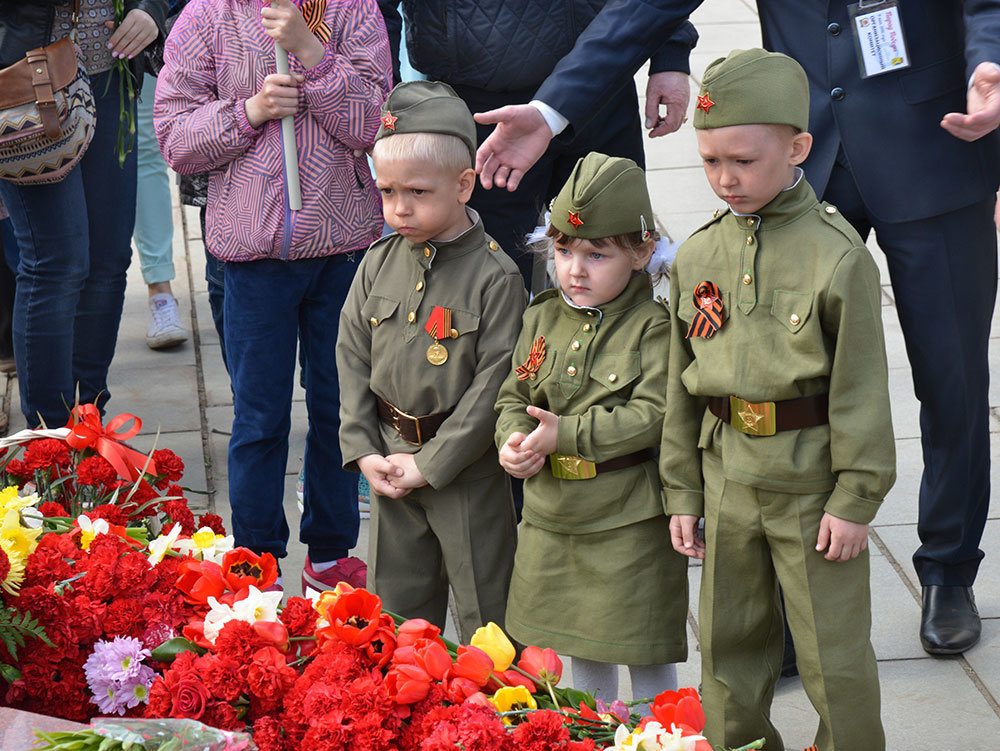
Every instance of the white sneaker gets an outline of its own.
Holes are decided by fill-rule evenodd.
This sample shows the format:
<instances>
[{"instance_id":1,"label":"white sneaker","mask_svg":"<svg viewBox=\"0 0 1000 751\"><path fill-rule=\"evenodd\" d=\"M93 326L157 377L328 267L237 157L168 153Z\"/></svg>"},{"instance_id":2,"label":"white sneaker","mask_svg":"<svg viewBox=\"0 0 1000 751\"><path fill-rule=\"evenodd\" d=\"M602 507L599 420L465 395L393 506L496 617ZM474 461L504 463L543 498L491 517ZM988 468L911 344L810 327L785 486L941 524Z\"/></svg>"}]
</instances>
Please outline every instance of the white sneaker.
<instances>
[{"instance_id":1,"label":"white sneaker","mask_svg":"<svg viewBox=\"0 0 1000 751\"><path fill-rule=\"evenodd\" d=\"M147 345L154 350L179 344L187 340L188 333L181 323L179 318L177 301L172 295L164 293L154 295L150 299L151 318L146 338Z\"/></svg>"}]
</instances>

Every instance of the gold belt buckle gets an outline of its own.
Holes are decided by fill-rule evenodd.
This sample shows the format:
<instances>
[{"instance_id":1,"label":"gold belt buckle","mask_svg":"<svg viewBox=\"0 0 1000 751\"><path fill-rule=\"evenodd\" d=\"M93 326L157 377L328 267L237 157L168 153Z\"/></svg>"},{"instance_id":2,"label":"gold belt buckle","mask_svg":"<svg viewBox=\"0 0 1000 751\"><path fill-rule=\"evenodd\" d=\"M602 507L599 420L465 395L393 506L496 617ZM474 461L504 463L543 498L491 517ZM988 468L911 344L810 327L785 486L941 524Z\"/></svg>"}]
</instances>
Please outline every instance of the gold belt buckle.
<instances>
[{"instance_id":1,"label":"gold belt buckle","mask_svg":"<svg viewBox=\"0 0 1000 751\"><path fill-rule=\"evenodd\" d=\"M390 402L386 402L390 408L392 415L392 425L399 435L401 439L409 445L418 446L422 446L422 438L419 419L397 408ZM402 434L399 422L401 417L412 421L416 430L417 438L417 442L413 442L406 439Z\"/></svg>"},{"instance_id":2,"label":"gold belt buckle","mask_svg":"<svg viewBox=\"0 0 1000 751\"><path fill-rule=\"evenodd\" d=\"M577 456L571 456L554 453L550 455L550 468L554 477L564 480L581 480L590 479L597 476L596 464Z\"/></svg>"},{"instance_id":3,"label":"gold belt buckle","mask_svg":"<svg viewBox=\"0 0 1000 751\"><path fill-rule=\"evenodd\" d=\"M776 432L775 403L771 402L752 403L736 396L730 396L730 425L738 431L748 435L757 436L773 436Z\"/></svg>"}]
</instances>

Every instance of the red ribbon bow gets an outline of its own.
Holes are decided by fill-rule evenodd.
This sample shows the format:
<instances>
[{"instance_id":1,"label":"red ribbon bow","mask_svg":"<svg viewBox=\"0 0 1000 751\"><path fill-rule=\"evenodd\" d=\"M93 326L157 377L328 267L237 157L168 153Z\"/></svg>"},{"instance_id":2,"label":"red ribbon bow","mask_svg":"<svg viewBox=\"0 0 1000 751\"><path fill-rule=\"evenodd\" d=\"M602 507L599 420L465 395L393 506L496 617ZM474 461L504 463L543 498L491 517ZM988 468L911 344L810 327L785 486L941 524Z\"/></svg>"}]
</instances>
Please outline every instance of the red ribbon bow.
<instances>
[{"instance_id":1,"label":"red ribbon bow","mask_svg":"<svg viewBox=\"0 0 1000 751\"><path fill-rule=\"evenodd\" d=\"M141 476L144 465L148 474L156 475L156 468L153 460L145 455L122 444L139 433L143 422L137 417L126 412L113 418L106 427L102 425L99 411L94 404L82 404L73 408L70 419L65 427L71 431L65 440L70 447L77 450L91 448L109 462L122 478L134 482ZM126 430L118 430L127 423L133 421L132 427Z\"/></svg>"}]
</instances>

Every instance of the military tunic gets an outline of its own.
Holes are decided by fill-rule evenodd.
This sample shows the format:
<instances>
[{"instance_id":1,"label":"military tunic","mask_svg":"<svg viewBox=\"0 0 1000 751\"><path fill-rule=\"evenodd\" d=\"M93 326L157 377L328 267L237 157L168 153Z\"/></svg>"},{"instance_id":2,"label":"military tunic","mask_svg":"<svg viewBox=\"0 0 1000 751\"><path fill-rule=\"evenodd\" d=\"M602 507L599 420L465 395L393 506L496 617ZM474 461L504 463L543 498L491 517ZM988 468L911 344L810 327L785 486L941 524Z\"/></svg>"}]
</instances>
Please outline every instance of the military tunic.
<instances>
[{"instance_id":1,"label":"military tunic","mask_svg":"<svg viewBox=\"0 0 1000 751\"><path fill-rule=\"evenodd\" d=\"M341 444L346 468L357 471L357 459L372 454L411 453L428 484L397 501L373 495L369 553L369 583L390 611L444 625L450 582L458 608L462 639L468 639L475 628L491 620L502 623L515 542L515 519L508 478L500 467L491 438L497 418L491 409L508 367L527 297L517 267L485 233L479 217L469 210L475 225L452 241L415 244L394 232L372 245L359 268L341 315L336 356L341 386ZM379 421L377 395L414 417L450 412L435 436L418 447L405 442L394 428ZM441 339L449 358L437 367L429 362L426 350L436 341L424 328L435 306L451 309L452 338Z\"/></svg>"},{"instance_id":2,"label":"military tunic","mask_svg":"<svg viewBox=\"0 0 1000 751\"><path fill-rule=\"evenodd\" d=\"M671 549L655 460L648 461L584 480L556 479L548 463L525 483L523 518L507 610L507 627L514 639L585 659L639 665L686 660L687 561ZM657 446L662 426L670 321L665 307L653 300L648 275L635 275L620 296L599 308L575 307L556 290L543 292L529 305L513 359L515 368L528 360L533 343L543 335L547 351L533 378L519 379L516 370L508 375L497 401L497 446L502 446L513 432L530 433L538 423L524 411L531 404L559 415L557 453L600 462Z\"/></svg>"},{"instance_id":3,"label":"military tunic","mask_svg":"<svg viewBox=\"0 0 1000 751\"><path fill-rule=\"evenodd\" d=\"M680 248L672 273L670 300L675 322L671 337L667 405L660 459L667 513L705 516L706 547L700 609L707 736L713 744L731 745L765 735L768 748L784 748L767 714L782 656L781 619L776 580L782 587L804 685L820 715L819 748L876 748L881 734L877 672L871 647L868 551L848 562L830 562L814 549L823 512L858 523L870 523L896 476L877 268L862 241L834 207L819 202L803 178L753 215L722 214L700 229ZM821 394L829 396L829 424L778 432L771 436L749 436L717 418L707 407L708 397L736 396L752 402L789 400ZM696 312L693 290L705 280L718 285L727 319L711 338L684 338Z\"/></svg>"}]
</instances>

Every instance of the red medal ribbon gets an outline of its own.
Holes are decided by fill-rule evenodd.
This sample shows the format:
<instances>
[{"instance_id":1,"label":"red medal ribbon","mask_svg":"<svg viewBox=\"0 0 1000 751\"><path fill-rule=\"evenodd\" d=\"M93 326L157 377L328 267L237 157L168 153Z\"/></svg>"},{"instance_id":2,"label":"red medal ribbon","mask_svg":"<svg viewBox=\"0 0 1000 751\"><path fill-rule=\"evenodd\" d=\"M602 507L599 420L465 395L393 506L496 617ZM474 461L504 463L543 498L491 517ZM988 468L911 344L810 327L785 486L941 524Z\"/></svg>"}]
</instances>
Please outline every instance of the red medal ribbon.
<instances>
[{"instance_id":1,"label":"red medal ribbon","mask_svg":"<svg viewBox=\"0 0 1000 751\"><path fill-rule=\"evenodd\" d=\"M721 327L725 319L726 315L718 286L710 281L704 281L697 285L694 292L693 299L696 310L688 331L685 338L711 338Z\"/></svg>"},{"instance_id":2,"label":"red medal ribbon","mask_svg":"<svg viewBox=\"0 0 1000 751\"><path fill-rule=\"evenodd\" d=\"M65 440L70 447L77 450L92 448L110 463L122 478L133 482L139 478L145 465L147 473L156 475L155 463L145 455L121 443L139 434L142 424L141 420L132 414L124 413L113 418L106 426L102 426L99 412L94 404L83 404L73 408L70 419L65 427L71 431ZM132 426L126 430L118 430L127 423L133 421Z\"/></svg>"},{"instance_id":3,"label":"red medal ribbon","mask_svg":"<svg viewBox=\"0 0 1000 751\"><path fill-rule=\"evenodd\" d=\"M430 316L424 328L431 336L437 340L450 338L451 334L451 328L452 310L438 306L434 306Z\"/></svg>"},{"instance_id":4,"label":"red medal ribbon","mask_svg":"<svg viewBox=\"0 0 1000 751\"><path fill-rule=\"evenodd\" d=\"M546 356L546 348L544 336L539 336L532 344L527 361L522 365L517 367L516 372L519 380L523 380L534 379L538 371Z\"/></svg>"}]
</instances>

